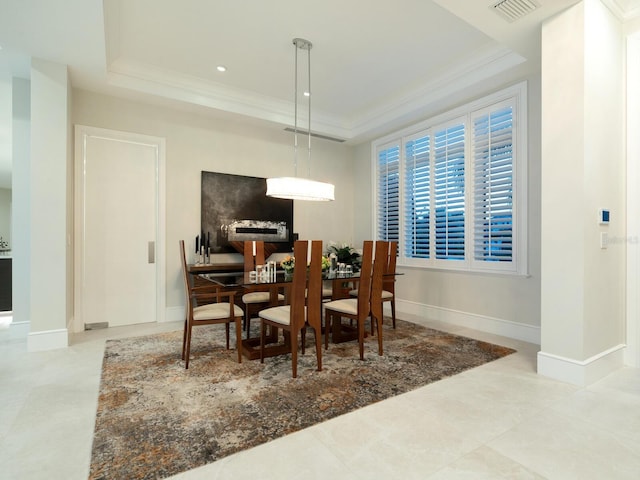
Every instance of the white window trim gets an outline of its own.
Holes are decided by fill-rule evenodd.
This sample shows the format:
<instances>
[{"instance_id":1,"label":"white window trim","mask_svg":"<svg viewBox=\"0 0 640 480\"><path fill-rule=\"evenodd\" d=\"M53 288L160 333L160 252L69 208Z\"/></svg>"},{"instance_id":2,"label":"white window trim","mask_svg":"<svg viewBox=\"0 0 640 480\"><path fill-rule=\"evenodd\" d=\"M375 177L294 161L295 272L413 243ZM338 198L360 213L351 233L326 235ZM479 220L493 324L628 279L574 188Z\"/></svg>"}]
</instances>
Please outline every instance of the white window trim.
<instances>
[{"instance_id":1,"label":"white window trim","mask_svg":"<svg viewBox=\"0 0 640 480\"><path fill-rule=\"evenodd\" d=\"M513 262L484 262L473 259L473 226L469 221L465 221L465 260L443 260L435 258L435 252L431 252L430 260L405 257L402 247L398 257L398 266L484 273L491 273L523 276L528 274L528 237L527 228L528 196L527 187L528 183L527 120L527 82L524 81L421 122L375 140L371 143L372 219L372 238L377 238L378 225L377 210L377 154L380 149L398 144L404 155L405 139L444 123L450 122L459 117L471 118L475 113L507 100L512 100L515 106L513 121L514 125L514 142L513 187L514 191L513 208L515 218L513 225ZM473 135L470 123L467 122L465 135L467 139L465 143L465 172L472 172L473 164L471 147ZM466 212L473 212L473 201L470 187L469 180L465 179L465 190ZM401 222L399 234L400 245L404 245L404 229ZM404 190L404 175L400 175L400 192ZM400 195L400 211L404 213L404 197Z\"/></svg>"}]
</instances>

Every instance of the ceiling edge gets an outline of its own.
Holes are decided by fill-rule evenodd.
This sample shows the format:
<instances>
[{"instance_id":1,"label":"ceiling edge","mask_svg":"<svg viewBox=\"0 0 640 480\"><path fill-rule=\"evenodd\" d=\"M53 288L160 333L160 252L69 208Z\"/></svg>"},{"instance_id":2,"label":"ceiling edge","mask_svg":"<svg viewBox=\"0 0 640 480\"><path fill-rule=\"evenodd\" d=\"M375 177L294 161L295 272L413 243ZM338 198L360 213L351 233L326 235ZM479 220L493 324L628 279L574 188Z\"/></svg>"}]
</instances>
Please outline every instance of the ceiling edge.
<instances>
[{"instance_id":1,"label":"ceiling edge","mask_svg":"<svg viewBox=\"0 0 640 480\"><path fill-rule=\"evenodd\" d=\"M292 102L280 100L239 89L232 88L175 72L133 62L128 62L120 59L110 64L108 71L108 81L110 85L137 91L192 104L248 116L288 126L294 125L294 106ZM350 138L350 132L340 120L314 111L313 130L333 137Z\"/></svg>"},{"instance_id":2,"label":"ceiling edge","mask_svg":"<svg viewBox=\"0 0 640 480\"><path fill-rule=\"evenodd\" d=\"M415 116L416 112L424 111L429 106L444 98L454 95L470 86L506 71L523 63L526 59L514 52L504 47L493 47L482 52L478 52L468 61L431 82L424 85L392 103L369 111L354 120L352 127L353 137L366 136L368 132L379 129L383 125L390 126L397 124L408 117Z\"/></svg>"}]
</instances>

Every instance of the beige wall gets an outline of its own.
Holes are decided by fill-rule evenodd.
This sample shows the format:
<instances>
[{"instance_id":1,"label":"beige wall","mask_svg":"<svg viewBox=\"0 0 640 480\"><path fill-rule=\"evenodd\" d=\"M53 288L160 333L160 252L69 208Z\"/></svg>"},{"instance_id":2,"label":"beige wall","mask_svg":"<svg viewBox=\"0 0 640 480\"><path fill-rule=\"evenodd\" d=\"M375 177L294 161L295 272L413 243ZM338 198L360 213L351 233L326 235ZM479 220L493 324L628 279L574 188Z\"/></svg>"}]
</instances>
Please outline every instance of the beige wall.
<instances>
[{"instance_id":1,"label":"beige wall","mask_svg":"<svg viewBox=\"0 0 640 480\"><path fill-rule=\"evenodd\" d=\"M147 105L80 90L74 90L73 103L73 123L78 124L157 136L166 138L166 248L167 308L184 305L183 290L180 281L180 267L177 241L194 237L200 229L200 180L201 170L261 177L293 175L293 135L277 127L257 126L245 119L223 121L217 118L158 106ZM353 238L354 206L352 149L346 145L313 138L311 177L332 182L336 184L336 200L332 202L294 202L294 230L303 238L352 242ZM307 176L307 152L303 149L299 156L298 176Z\"/></svg>"}]
</instances>

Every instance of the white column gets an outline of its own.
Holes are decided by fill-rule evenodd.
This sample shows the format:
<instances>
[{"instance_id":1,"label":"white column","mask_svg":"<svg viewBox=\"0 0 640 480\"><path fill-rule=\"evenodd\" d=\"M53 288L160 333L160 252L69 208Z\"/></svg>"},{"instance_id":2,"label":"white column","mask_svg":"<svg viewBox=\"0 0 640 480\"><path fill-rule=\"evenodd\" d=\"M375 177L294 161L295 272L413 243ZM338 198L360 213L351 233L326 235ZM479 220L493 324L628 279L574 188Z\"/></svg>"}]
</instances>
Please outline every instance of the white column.
<instances>
[{"instance_id":1,"label":"white column","mask_svg":"<svg viewBox=\"0 0 640 480\"><path fill-rule=\"evenodd\" d=\"M543 24L542 33L542 160L541 351L538 356L538 373L580 385L589 384L623 365L625 302L625 187L623 57L621 22L598 0L585 0ZM600 225L597 212L602 208L610 210L610 225ZM608 236L607 248L601 248L602 233Z\"/></svg>"},{"instance_id":2,"label":"white column","mask_svg":"<svg viewBox=\"0 0 640 480\"><path fill-rule=\"evenodd\" d=\"M29 225L31 239L30 248L30 280L31 322L27 348L32 351L64 347L68 345L68 315L69 281L67 245L68 231L68 172L71 156L68 100L69 96L69 80L66 66L33 58L31 73L31 158L30 178L31 194Z\"/></svg>"}]
</instances>

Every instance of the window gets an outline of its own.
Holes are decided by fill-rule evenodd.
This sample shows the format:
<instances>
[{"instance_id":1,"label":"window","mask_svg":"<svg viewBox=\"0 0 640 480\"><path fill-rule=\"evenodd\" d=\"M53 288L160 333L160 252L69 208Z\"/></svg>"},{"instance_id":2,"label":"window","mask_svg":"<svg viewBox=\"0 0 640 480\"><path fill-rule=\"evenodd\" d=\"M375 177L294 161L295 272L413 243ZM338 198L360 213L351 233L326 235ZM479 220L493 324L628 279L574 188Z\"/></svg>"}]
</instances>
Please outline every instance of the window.
<instances>
[{"instance_id":1,"label":"window","mask_svg":"<svg viewBox=\"0 0 640 480\"><path fill-rule=\"evenodd\" d=\"M526 274L526 188L526 84L522 83L498 93L372 143L375 154L375 213L376 239L400 241L398 265Z\"/></svg>"}]
</instances>

